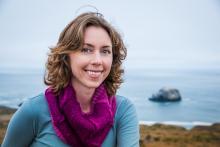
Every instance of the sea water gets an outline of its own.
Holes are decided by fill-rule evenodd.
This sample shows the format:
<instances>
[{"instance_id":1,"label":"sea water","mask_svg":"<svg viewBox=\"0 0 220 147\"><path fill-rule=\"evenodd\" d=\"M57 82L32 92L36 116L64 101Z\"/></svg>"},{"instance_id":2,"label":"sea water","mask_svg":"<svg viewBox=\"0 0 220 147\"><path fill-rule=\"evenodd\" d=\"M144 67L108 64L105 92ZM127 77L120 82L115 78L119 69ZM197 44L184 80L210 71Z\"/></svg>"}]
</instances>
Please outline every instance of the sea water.
<instances>
[{"instance_id":1,"label":"sea water","mask_svg":"<svg viewBox=\"0 0 220 147\"><path fill-rule=\"evenodd\" d=\"M126 70L124 77L125 82L121 86L117 94L127 97L133 102L136 107L137 112L140 122L149 124L159 122L188 126L196 124L202 124L206 125L217 122L220 122L220 71L218 70L195 69L187 70L166 70L144 69L133 69L131 70ZM28 98L35 96L44 91L46 87L43 83L43 72L0 72L0 105L4 105L12 107L17 107L23 101ZM182 99L180 102L169 102L161 103L149 101L148 99L152 94L157 92L161 87L166 87L177 88L180 92Z\"/></svg>"},{"instance_id":2,"label":"sea water","mask_svg":"<svg viewBox=\"0 0 220 147\"><path fill-rule=\"evenodd\" d=\"M153 123L158 122L181 125L190 127L196 125L209 125L216 122L220 122L220 70L216 69L199 69L167 70L144 69L140 70L127 70L125 77L125 82L119 91L120 94L130 98L134 103L137 109L138 116L140 121L149 124ZM149 101L148 98L152 96L152 94L157 92L160 88L165 87L178 88L183 99L179 102L169 102L161 103Z\"/></svg>"}]
</instances>

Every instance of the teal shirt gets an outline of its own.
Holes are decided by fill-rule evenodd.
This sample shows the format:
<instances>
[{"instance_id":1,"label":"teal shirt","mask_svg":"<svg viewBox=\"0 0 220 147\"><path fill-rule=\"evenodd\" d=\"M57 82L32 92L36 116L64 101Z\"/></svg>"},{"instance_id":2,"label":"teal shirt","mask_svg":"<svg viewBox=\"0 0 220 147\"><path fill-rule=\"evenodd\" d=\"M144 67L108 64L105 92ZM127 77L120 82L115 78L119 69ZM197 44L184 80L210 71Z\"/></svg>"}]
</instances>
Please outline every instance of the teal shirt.
<instances>
[{"instance_id":1,"label":"teal shirt","mask_svg":"<svg viewBox=\"0 0 220 147\"><path fill-rule=\"evenodd\" d=\"M3 141L2 147L29 147L27 146L34 147L69 147L69 145L65 144L56 134L53 128L49 111L47 103L43 94L32 98L31 98L24 102L20 108L16 112L11 119L7 129L5 137ZM116 96L116 103L117 107L115 115L114 125L110 130L101 147L139 147L139 128L137 116L136 111L134 106L126 97Z\"/></svg>"}]
</instances>

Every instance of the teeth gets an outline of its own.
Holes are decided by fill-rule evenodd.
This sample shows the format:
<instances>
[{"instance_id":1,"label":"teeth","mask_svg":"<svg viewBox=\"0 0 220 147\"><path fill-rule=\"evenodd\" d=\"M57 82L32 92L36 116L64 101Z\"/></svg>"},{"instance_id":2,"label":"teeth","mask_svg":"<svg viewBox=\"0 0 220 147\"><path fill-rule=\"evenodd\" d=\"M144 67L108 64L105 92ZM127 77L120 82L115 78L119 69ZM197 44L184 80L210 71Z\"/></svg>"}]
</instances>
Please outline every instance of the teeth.
<instances>
[{"instance_id":1,"label":"teeth","mask_svg":"<svg viewBox=\"0 0 220 147\"><path fill-rule=\"evenodd\" d=\"M100 71L91 71L87 70L87 72L89 75L89 76L93 77L97 77L101 75L102 72Z\"/></svg>"}]
</instances>

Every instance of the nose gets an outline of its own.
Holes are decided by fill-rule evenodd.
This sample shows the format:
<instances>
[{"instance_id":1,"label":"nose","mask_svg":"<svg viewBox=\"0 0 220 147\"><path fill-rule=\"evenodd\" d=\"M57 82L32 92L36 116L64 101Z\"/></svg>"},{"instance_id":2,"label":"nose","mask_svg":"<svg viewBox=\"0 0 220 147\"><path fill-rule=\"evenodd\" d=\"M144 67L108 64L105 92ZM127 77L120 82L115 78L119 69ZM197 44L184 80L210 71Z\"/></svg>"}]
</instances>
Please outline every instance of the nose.
<instances>
[{"instance_id":1,"label":"nose","mask_svg":"<svg viewBox=\"0 0 220 147\"><path fill-rule=\"evenodd\" d=\"M92 64L95 65L101 65L102 63L102 58L99 52L96 52L95 52L93 57L92 55Z\"/></svg>"}]
</instances>

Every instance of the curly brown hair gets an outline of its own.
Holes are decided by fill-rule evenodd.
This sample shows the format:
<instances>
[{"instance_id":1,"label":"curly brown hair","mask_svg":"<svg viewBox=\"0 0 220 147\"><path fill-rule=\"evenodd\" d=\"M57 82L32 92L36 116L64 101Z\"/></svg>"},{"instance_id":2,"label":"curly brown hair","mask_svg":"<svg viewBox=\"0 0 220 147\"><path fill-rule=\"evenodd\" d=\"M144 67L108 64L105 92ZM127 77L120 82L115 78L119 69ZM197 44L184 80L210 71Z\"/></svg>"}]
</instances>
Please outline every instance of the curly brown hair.
<instances>
[{"instance_id":1,"label":"curly brown hair","mask_svg":"<svg viewBox=\"0 0 220 147\"><path fill-rule=\"evenodd\" d=\"M112 43L113 59L111 70L108 76L104 81L107 91L109 95L115 95L117 90L122 82L123 82L122 75L125 72L122 68L122 60L124 60L127 54L127 50L119 33L115 29L115 28L108 23L104 18L102 14L98 13L89 12L81 14L77 17L67 25L61 33L59 37L58 43L54 47L50 48L50 52L48 56L44 78L44 83L49 86L53 89L54 93L59 94L62 89L67 86L72 76L68 54L71 52L81 49L83 46L85 29L90 26L100 27L107 31Z\"/></svg>"}]
</instances>

